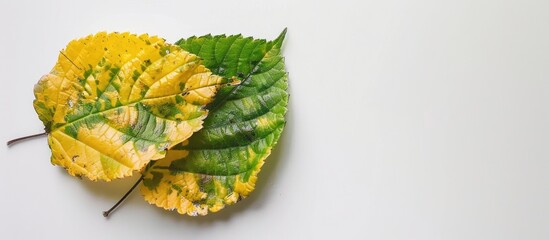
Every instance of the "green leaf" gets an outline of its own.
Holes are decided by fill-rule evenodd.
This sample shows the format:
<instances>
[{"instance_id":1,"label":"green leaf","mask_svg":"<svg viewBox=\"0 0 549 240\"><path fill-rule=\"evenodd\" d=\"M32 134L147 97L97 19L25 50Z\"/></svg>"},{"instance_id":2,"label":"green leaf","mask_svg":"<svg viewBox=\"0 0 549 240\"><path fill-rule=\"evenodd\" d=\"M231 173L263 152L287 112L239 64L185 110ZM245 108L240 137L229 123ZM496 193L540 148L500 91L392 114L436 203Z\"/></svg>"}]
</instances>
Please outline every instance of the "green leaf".
<instances>
[{"instance_id":1,"label":"green leaf","mask_svg":"<svg viewBox=\"0 0 549 240\"><path fill-rule=\"evenodd\" d=\"M240 35L230 36L206 36L183 39L175 43L182 48L201 57L205 66L211 69L213 73L227 78L236 77L241 80L241 85L221 87L213 103L207 106L210 111L203 128L186 141L169 150L165 158L150 163L144 172L144 183L140 189L147 201L165 209L176 209L180 214L197 215L205 215L210 211L215 212L248 196L255 186L257 175L266 158L276 144L285 125L284 117L287 110L288 95L287 90L287 74L285 70L284 59L281 55L281 47L286 31L285 29L276 40L270 41L245 38Z\"/></svg>"}]
</instances>

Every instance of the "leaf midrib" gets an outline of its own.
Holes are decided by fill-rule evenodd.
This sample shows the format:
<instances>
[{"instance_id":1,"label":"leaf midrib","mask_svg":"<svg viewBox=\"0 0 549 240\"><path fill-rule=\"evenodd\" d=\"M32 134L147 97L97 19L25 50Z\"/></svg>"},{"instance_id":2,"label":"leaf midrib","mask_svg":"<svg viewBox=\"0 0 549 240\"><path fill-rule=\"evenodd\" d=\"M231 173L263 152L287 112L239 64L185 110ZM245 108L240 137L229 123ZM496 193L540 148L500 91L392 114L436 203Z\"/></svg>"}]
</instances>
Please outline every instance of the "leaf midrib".
<instances>
[{"instance_id":1,"label":"leaf midrib","mask_svg":"<svg viewBox=\"0 0 549 240\"><path fill-rule=\"evenodd\" d=\"M252 75L256 73L256 69L259 65L259 64L265 60L265 55L266 57L268 53L273 50L274 46L276 46L273 41L273 45L269 48L269 50L265 52L260 61L253 65L252 70L247 74L242 82L237 86L233 88L224 96L216 103L212 101L212 106L207 106L207 107L210 111L214 111L221 106L226 103L226 102L230 96L234 94L234 92L238 91L244 84L250 80ZM214 74L219 74L216 72L214 72ZM222 75L226 78L228 76Z\"/></svg>"},{"instance_id":2,"label":"leaf midrib","mask_svg":"<svg viewBox=\"0 0 549 240\"><path fill-rule=\"evenodd\" d=\"M180 93L164 96L159 97L149 98L142 99L128 103L127 104L104 110L92 113L80 118L74 120L65 124L59 126L51 131L52 132L57 131L63 128L68 125L72 125L78 122L97 115L118 109L122 107L131 107L138 103L139 103L146 100L152 100L172 97L176 95L182 94L203 88L215 86L220 84L210 84L212 85L208 85L195 88L187 90L188 91L183 91ZM187 102L188 103L196 106L197 105ZM157 116L153 114L156 117L160 118L162 117Z\"/></svg>"}]
</instances>

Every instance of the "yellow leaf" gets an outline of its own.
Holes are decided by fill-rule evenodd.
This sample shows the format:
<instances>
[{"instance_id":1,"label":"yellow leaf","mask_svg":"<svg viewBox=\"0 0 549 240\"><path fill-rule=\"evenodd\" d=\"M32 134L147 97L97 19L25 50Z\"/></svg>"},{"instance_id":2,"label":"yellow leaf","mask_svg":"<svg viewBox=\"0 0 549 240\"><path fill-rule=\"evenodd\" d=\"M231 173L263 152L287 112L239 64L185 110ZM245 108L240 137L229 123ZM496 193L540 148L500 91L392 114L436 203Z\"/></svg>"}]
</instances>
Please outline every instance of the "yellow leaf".
<instances>
[{"instance_id":1,"label":"yellow leaf","mask_svg":"<svg viewBox=\"0 0 549 240\"><path fill-rule=\"evenodd\" d=\"M41 78L34 88L35 97L34 106L48 133L48 142L52 152L51 163L64 167L71 175L84 176L92 180L102 179L107 181L131 175L134 170L139 170L151 160L163 158L167 149L185 140L201 128L208 111L202 108L211 101L219 87L229 81L210 72L197 56L183 50L177 46L166 43L163 39L146 35L137 35L126 33L100 33L71 41L59 56L58 61L50 73Z\"/></svg>"}]
</instances>

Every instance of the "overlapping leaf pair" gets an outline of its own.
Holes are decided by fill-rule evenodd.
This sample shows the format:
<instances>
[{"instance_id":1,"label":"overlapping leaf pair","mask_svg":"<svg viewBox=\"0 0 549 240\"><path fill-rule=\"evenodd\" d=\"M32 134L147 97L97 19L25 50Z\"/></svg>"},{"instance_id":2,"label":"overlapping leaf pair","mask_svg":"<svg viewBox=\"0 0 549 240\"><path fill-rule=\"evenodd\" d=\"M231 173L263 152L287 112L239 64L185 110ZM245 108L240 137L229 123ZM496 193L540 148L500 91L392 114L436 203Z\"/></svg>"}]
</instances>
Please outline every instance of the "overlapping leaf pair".
<instances>
[{"instance_id":1,"label":"overlapping leaf pair","mask_svg":"<svg viewBox=\"0 0 549 240\"><path fill-rule=\"evenodd\" d=\"M142 174L141 192L149 203L168 209L176 209L180 214L201 215L217 211L246 197L254 188L258 172L278 140L285 124L284 118L287 108L287 76L280 50L286 31L273 41L258 40L239 36L205 36L182 39L173 45L158 37L125 33L100 33L70 42L61 53L53 70L36 83L34 107L45 126L52 154L51 163L64 167L71 175L106 181L132 175L135 170Z\"/></svg>"}]
</instances>

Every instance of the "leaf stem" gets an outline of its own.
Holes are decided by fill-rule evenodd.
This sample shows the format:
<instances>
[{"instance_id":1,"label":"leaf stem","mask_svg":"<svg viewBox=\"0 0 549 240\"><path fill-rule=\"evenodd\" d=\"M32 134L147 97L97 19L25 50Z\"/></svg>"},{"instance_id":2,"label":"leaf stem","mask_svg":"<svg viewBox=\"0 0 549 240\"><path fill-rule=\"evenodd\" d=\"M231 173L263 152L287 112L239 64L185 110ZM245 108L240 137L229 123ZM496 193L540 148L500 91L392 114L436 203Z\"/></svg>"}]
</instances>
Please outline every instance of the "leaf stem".
<instances>
[{"instance_id":1,"label":"leaf stem","mask_svg":"<svg viewBox=\"0 0 549 240\"><path fill-rule=\"evenodd\" d=\"M22 137L11 140L7 142L7 145L10 146L18 142L28 139L37 137L46 135L48 134L47 132L43 132L43 133L36 134Z\"/></svg>"},{"instance_id":2,"label":"leaf stem","mask_svg":"<svg viewBox=\"0 0 549 240\"><path fill-rule=\"evenodd\" d=\"M116 210L119 205L123 202L144 179L144 175L141 175L141 176L136 182L125 194L115 205L108 210L103 212L103 216L106 218L115 210Z\"/></svg>"}]
</instances>

